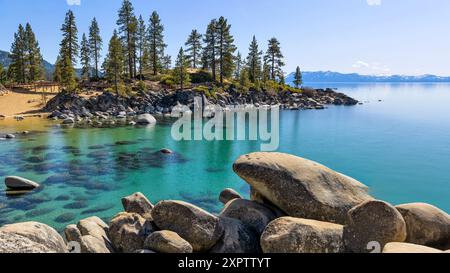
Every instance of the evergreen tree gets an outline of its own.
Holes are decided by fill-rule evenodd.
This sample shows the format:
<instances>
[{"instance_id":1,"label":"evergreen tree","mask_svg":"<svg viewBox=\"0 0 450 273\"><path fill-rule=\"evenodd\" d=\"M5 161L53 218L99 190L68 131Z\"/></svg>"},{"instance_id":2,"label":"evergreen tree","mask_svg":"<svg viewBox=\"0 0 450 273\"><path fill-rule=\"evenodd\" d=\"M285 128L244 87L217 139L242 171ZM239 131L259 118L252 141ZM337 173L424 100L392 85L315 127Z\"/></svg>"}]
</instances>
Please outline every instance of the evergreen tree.
<instances>
[{"instance_id":1,"label":"evergreen tree","mask_svg":"<svg viewBox=\"0 0 450 273\"><path fill-rule=\"evenodd\" d=\"M53 81L59 83L61 83L62 77L61 72L62 74L62 63L60 59L59 60L59 56L58 58L55 65L55 69L53 73Z\"/></svg>"},{"instance_id":2,"label":"evergreen tree","mask_svg":"<svg viewBox=\"0 0 450 273\"><path fill-rule=\"evenodd\" d=\"M183 90L186 85L190 83L190 78L187 69L189 66L189 61L187 57L185 56L183 48L181 48L177 57L177 58L174 70L174 76L176 83L180 84L180 89Z\"/></svg>"},{"instance_id":3,"label":"evergreen tree","mask_svg":"<svg viewBox=\"0 0 450 273\"><path fill-rule=\"evenodd\" d=\"M66 14L65 21L61 28L63 38L60 44L59 63L56 65L59 66L60 72L61 77L59 81L66 90L70 92L74 91L76 87L76 75L75 71L74 66L77 63L76 58L78 55L79 48L78 39L78 32L73 12L70 9Z\"/></svg>"},{"instance_id":4,"label":"evergreen tree","mask_svg":"<svg viewBox=\"0 0 450 273\"><path fill-rule=\"evenodd\" d=\"M10 58L11 62L9 72L12 76L12 80L18 83L26 83L27 79L26 74L26 36L25 31L22 25L20 24L17 31L14 35L14 40L10 52Z\"/></svg>"},{"instance_id":5,"label":"evergreen tree","mask_svg":"<svg viewBox=\"0 0 450 273\"><path fill-rule=\"evenodd\" d=\"M213 82L214 80L215 82L217 78L216 71L216 61L217 55L216 51L217 43L217 31L216 33L217 20L213 19L208 25L206 33L204 37L204 44L202 60L204 70L205 69L209 69L212 73Z\"/></svg>"},{"instance_id":6,"label":"evergreen tree","mask_svg":"<svg viewBox=\"0 0 450 273\"><path fill-rule=\"evenodd\" d=\"M223 84L225 78L231 77L232 73L234 69L234 55L233 55L236 50L236 46L234 44L234 39L230 32L231 25L229 25L227 21L224 17L220 17L218 21L216 26L217 40L217 48L216 50L218 54L219 67L220 83Z\"/></svg>"},{"instance_id":7,"label":"evergreen tree","mask_svg":"<svg viewBox=\"0 0 450 273\"><path fill-rule=\"evenodd\" d=\"M82 79L88 80L90 77L90 69L91 71L90 64L91 60L90 57L91 55L89 43L87 39L85 34L83 32L80 48L80 59L82 67L82 70L81 75Z\"/></svg>"},{"instance_id":8,"label":"evergreen tree","mask_svg":"<svg viewBox=\"0 0 450 273\"><path fill-rule=\"evenodd\" d=\"M27 76L29 82L33 82L44 79L44 71L42 57L40 50L39 44L33 31L31 25L27 22L25 30L25 35L26 43L25 41L26 57L26 69L28 73L28 78Z\"/></svg>"},{"instance_id":9,"label":"evergreen tree","mask_svg":"<svg viewBox=\"0 0 450 273\"><path fill-rule=\"evenodd\" d=\"M293 82L296 87L297 88L298 88L303 84L302 75L300 68L300 67L297 66L294 78L294 82Z\"/></svg>"},{"instance_id":10,"label":"evergreen tree","mask_svg":"<svg viewBox=\"0 0 450 273\"><path fill-rule=\"evenodd\" d=\"M263 54L259 49L259 47L255 36L253 36L253 39L250 45L249 49L249 53L247 59L248 70L249 74L249 78L252 83L255 83L261 79L261 64L262 54Z\"/></svg>"},{"instance_id":11,"label":"evergreen tree","mask_svg":"<svg viewBox=\"0 0 450 273\"><path fill-rule=\"evenodd\" d=\"M62 60L61 61L61 82L60 80L61 85L65 88L66 92L71 92L75 91L76 87L76 79L75 70L73 66L72 61L69 56L70 55L65 55L64 59Z\"/></svg>"},{"instance_id":12,"label":"evergreen tree","mask_svg":"<svg viewBox=\"0 0 450 273\"><path fill-rule=\"evenodd\" d=\"M143 19L141 15L138 20L137 37L138 58L139 62L139 76L142 80L143 77L144 69L146 66L144 62L148 56L146 56L147 42L146 36L147 31L144 19Z\"/></svg>"},{"instance_id":13,"label":"evergreen tree","mask_svg":"<svg viewBox=\"0 0 450 273\"><path fill-rule=\"evenodd\" d=\"M103 65L105 74L109 82L114 84L114 88L117 95L119 95L119 84L121 81L124 68L123 50L121 41L116 30L115 30L113 35L109 43L109 47L107 56Z\"/></svg>"},{"instance_id":14,"label":"evergreen tree","mask_svg":"<svg viewBox=\"0 0 450 273\"><path fill-rule=\"evenodd\" d=\"M235 61L235 76L234 74L235 79L239 80L240 79L240 75L242 70L242 66L244 65L244 61L242 60L242 56L240 52L238 52Z\"/></svg>"},{"instance_id":15,"label":"evergreen tree","mask_svg":"<svg viewBox=\"0 0 450 273\"><path fill-rule=\"evenodd\" d=\"M99 79L99 64L101 56L100 52L101 52L103 46L103 42L100 33L99 25L98 24L96 18L94 18L91 24L89 31L89 39L90 57L93 62L94 66L93 67L94 69L95 79Z\"/></svg>"},{"instance_id":16,"label":"evergreen tree","mask_svg":"<svg viewBox=\"0 0 450 273\"><path fill-rule=\"evenodd\" d=\"M247 89L250 86L251 82L249 78L249 75L248 68L243 68L240 75L239 82L241 86L241 88Z\"/></svg>"},{"instance_id":17,"label":"evergreen tree","mask_svg":"<svg viewBox=\"0 0 450 273\"><path fill-rule=\"evenodd\" d=\"M191 64L191 68L197 68L197 65L199 61L199 57L201 54L202 46L201 42L202 36L197 30L192 30L191 34L189 35L188 39L185 44L187 47L186 52L188 55L186 56Z\"/></svg>"},{"instance_id":18,"label":"evergreen tree","mask_svg":"<svg viewBox=\"0 0 450 273\"><path fill-rule=\"evenodd\" d=\"M131 2L128 0L124 0L121 7L119 11L119 17L117 23L119 27L119 31L121 35L121 40L123 44L123 50L125 54L127 62L127 69L128 75L130 79L135 77L136 75L135 60L136 62L136 40L137 24L137 20L134 14L134 9Z\"/></svg>"},{"instance_id":19,"label":"evergreen tree","mask_svg":"<svg viewBox=\"0 0 450 273\"><path fill-rule=\"evenodd\" d=\"M157 74L161 69L162 63L162 59L164 56L164 50L167 45L164 42L164 34L163 36L164 27L161 23L161 19L156 11L151 14L148 32L149 48L150 60L151 68L153 71L153 75L157 75Z\"/></svg>"},{"instance_id":20,"label":"evergreen tree","mask_svg":"<svg viewBox=\"0 0 450 273\"><path fill-rule=\"evenodd\" d=\"M172 59L170 55L165 55L162 59L162 65L163 73L165 73L171 69Z\"/></svg>"},{"instance_id":21,"label":"evergreen tree","mask_svg":"<svg viewBox=\"0 0 450 273\"><path fill-rule=\"evenodd\" d=\"M262 78L263 83L265 83L270 80L271 76L270 67L270 65L265 61L263 65Z\"/></svg>"},{"instance_id":22,"label":"evergreen tree","mask_svg":"<svg viewBox=\"0 0 450 273\"><path fill-rule=\"evenodd\" d=\"M281 54L280 42L275 38L273 38L269 40L269 42L268 49L264 58L266 62L270 65L270 80L274 81L283 74L282 68L284 65L283 59L284 57L282 53Z\"/></svg>"}]
</instances>

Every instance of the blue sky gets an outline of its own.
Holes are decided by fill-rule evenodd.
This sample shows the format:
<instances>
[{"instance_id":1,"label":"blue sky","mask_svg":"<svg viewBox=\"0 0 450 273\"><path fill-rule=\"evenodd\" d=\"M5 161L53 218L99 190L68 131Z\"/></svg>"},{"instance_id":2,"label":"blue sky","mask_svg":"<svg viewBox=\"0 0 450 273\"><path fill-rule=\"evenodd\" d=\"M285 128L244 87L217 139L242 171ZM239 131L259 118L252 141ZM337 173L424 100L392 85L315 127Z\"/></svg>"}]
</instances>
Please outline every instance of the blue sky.
<instances>
[{"instance_id":1,"label":"blue sky","mask_svg":"<svg viewBox=\"0 0 450 273\"><path fill-rule=\"evenodd\" d=\"M166 41L169 46L167 52L173 56L183 44L193 27L204 33L207 24L211 19L222 15L228 18L239 49L245 56L252 36L256 35L261 47L265 49L267 40L273 36L277 37L281 42L286 61L285 71L293 71L297 65L307 71L326 70L345 72L357 72L363 74L406 74L415 75L427 73L441 75L450 75L450 1L445 0L252 0L132 0L137 15L142 14L147 21L153 9L159 12L165 26ZM13 35L19 23L31 23L40 42L44 58L51 62L55 61L61 36L59 29L63 21L65 13L69 8L74 11L80 33L87 32L90 21L96 15L100 25L106 48L107 42L116 26L117 12L122 0L0 0L0 49L9 51Z\"/></svg>"}]
</instances>

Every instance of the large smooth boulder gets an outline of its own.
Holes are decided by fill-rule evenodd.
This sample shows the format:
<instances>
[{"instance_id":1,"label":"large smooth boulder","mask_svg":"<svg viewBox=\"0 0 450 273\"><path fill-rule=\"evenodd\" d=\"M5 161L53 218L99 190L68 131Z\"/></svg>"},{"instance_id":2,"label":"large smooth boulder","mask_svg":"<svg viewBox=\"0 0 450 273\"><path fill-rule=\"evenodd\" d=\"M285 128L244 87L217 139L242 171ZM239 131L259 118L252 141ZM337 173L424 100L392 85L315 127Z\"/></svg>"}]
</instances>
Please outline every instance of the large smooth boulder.
<instances>
[{"instance_id":1,"label":"large smooth boulder","mask_svg":"<svg viewBox=\"0 0 450 273\"><path fill-rule=\"evenodd\" d=\"M81 238L80 247L81 245L81 253L93 253L102 254L111 253L111 251L106 245L104 241L104 240L98 238L90 235L86 235Z\"/></svg>"},{"instance_id":2,"label":"large smooth boulder","mask_svg":"<svg viewBox=\"0 0 450 273\"><path fill-rule=\"evenodd\" d=\"M137 119L137 124L142 125L152 125L157 123L156 119L150 114L141 114L143 115L139 115Z\"/></svg>"},{"instance_id":3,"label":"large smooth boulder","mask_svg":"<svg viewBox=\"0 0 450 273\"><path fill-rule=\"evenodd\" d=\"M46 253L56 253L57 251L45 245L36 242L26 237L17 234L6 232L0 231L0 254L12 253L19 254L29 254L33 253L35 254Z\"/></svg>"},{"instance_id":4,"label":"large smooth boulder","mask_svg":"<svg viewBox=\"0 0 450 273\"><path fill-rule=\"evenodd\" d=\"M5 178L5 184L7 188L14 190L32 190L41 186L37 183L27 179L21 177L15 176L10 176Z\"/></svg>"},{"instance_id":5,"label":"large smooth boulder","mask_svg":"<svg viewBox=\"0 0 450 273\"><path fill-rule=\"evenodd\" d=\"M142 193L138 192L126 197L122 198L122 203L124 208L126 212L131 213L136 213L147 219L151 219L151 212L154 206Z\"/></svg>"},{"instance_id":6,"label":"large smooth boulder","mask_svg":"<svg viewBox=\"0 0 450 273\"><path fill-rule=\"evenodd\" d=\"M136 250L143 249L144 241L154 230L152 223L144 218L138 214L134 213L120 213L112 219L109 225L109 237L114 246L117 251L127 253L134 253Z\"/></svg>"},{"instance_id":7,"label":"large smooth boulder","mask_svg":"<svg viewBox=\"0 0 450 273\"><path fill-rule=\"evenodd\" d=\"M226 204L231 201L235 199L243 199L243 197L236 191L232 189L228 188L227 188L220 193L219 200L221 203Z\"/></svg>"},{"instance_id":8,"label":"large smooth boulder","mask_svg":"<svg viewBox=\"0 0 450 273\"><path fill-rule=\"evenodd\" d=\"M67 253L68 250L63 238L59 235L57 231L47 225L35 222L24 222L26 223L21 223L6 225L0 228L0 232L18 235L27 238L33 242L37 243L42 245L52 252L59 253Z\"/></svg>"},{"instance_id":9,"label":"large smooth boulder","mask_svg":"<svg viewBox=\"0 0 450 273\"><path fill-rule=\"evenodd\" d=\"M347 250L356 253L367 253L372 250L369 246L370 243L375 242L383 248L387 243L394 242L404 242L407 236L406 229L406 224L401 214L391 205L382 201L375 200L362 203L349 211L348 215L349 219L347 224L344 229L344 240Z\"/></svg>"},{"instance_id":10,"label":"large smooth boulder","mask_svg":"<svg viewBox=\"0 0 450 273\"><path fill-rule=\"evenodd\" d=\"M219 223L219 218L209 213L204 210L186 202L178 201L161 201L156 205L152 211L152 217L157 227L162 230L167 230L175 232L190 243L192 245L195 252L202 252L210 250L218 241L222 236L224 231L222 226Z\"/></svg>"},{"instance_id":11,"label":"large smooth boulder","mask_svg":"<svg viewBox=\"0 0 450 273\"><path fill-rule=\"evenodd\" d=\"M382 253L387 254L428 254L443 253L443 251L420 245L413 244L407 243L399 243L393 242L395 243L388 243L384 248Z\"/></svg>"},{"instance_id":12,"label":"large smooth boulder","mask_svg":"<svg viewBox=\"0 0 450 273\"><path fill-rule=\"evenodd\" d=\"M226 204L220 215L224 217L232 218L237 219L241 221L247 226L253 230L256 234L261 235L268 224L272 221L277 218L275 214L270 209L263 205L259 203L252 201L241 199L234 199Z\"/></svg>"},{"instance_id":13,"label":"large smooth boulder","mask_svg":"<svg viewBox=\"0 0 450 273\"><path fill-rule=\"evenodd\" d=\"M313 220L289 217L282 217L270 223L264 232L261 237L261 246L264 253L323 253L341 253L345 251L343 240L343 226L341 225Z\"/></svg>"},{"instance_id":14,"label":"large smooth boulder","mask_svg":"<svg viewBox=\"0 0 450 273\"><path fill-rule=\"evenodd\" d=\"M407 233L407 237L406 242L414 244L424 245L441 249L445 249L450 248L450 216L445 212L431 205L423 203L415 203L411 204L407 204L396 206L397 210L401 213L406 223Z\"/></svg>"},{"instance_id":15,"label":"large smooth boulder","mask_svg":"<svg viewBox=\"0 0 450 273\"><path fill-rule=\"evenodd\" d=\"M193 248L187 241L180 237L177 233L170 231L158 231L153 233L145 240L144 244L144 248L150 250L154 251L158 253L180 254L187 253L193 253Z\"/></svg>"},{"instance_id":16,"label":"large smooth boulder","mask_svg":"<svg viewBox=\"0 0 450 273\"><path fill-rule=\"evenodd\" d=\"M92 218L87 218L79 221L77 225L78 230L79 230L83 237L87 236L91 236L98 239L103 245L101 249L107 248L109 252L113 252L114 250L112 243L107 234L108 230L105 230L105 224L102 220L97 217L90 217ZM89 239L89 243L93 246L91 249L99 249L97 246L99 242ZM91 251L86 253L92 253ZM83 250L83 245L82 248Z\"/></svg>"},{"instance_id":17,"label":"large smooth boulder","mask_svg":"<svg viewBox=\"0 0 450 273\"><path fill-rule=\"evenodd\" d=\"M372 198L367 192L367 187L355 180L332 170L315 162L288 154L278 153L252 153L241 157L234 163L233 168L235 172L265 198L292 217L304 218L336 223L345 224L347 220L347 212L355 206Z\"/></svg>"},{"instance_id":18,"label":"large smooth boulder","mask_svg":"<svg viewBox=\"0 0 450 273\"><path fill-rule=\"evenodd\" d=\"M225 217L220 217L220 224L224 229L224 235L220 239L216 245L210 250L210 253L235 254L255 254L260 252L259 243L259 236L253 230L248 227L242 222L236 219L229 218Z\"/></svg>"}]
</instances>

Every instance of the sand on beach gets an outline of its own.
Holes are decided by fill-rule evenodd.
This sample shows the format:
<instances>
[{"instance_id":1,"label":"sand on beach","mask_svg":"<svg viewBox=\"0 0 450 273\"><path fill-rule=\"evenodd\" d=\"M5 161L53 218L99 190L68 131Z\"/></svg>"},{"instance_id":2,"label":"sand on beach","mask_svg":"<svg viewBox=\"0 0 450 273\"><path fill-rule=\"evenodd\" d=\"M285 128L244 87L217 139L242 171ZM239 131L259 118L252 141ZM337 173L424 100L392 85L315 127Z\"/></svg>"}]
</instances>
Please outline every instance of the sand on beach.
<instances>
[{"instance_id":1,"label":"sand on beach","mask_svg":"<svg viewBox=\"0 0 450 273\"><path fill-rule=\"evenodd\" d=\"M7 117L11 117L19 115L26 116L35 115L40 113L42 108L44 105L44 100L43 93L29 91L23 90L13 90L5 94L0 97L0 115ZM47 101L54 97L57 94L44 93Z\"/></svg>"}]
</instances>

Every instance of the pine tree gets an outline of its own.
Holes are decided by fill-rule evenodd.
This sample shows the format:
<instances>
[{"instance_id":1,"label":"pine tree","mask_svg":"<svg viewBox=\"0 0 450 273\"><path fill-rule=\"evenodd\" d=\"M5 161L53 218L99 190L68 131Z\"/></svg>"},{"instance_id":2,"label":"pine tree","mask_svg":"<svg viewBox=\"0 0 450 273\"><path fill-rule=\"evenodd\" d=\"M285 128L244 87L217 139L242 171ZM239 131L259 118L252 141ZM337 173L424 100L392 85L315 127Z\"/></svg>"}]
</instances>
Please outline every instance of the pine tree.
<instances>
[{"instance_id":1,"label":"pine tree","mask_svg":"<svg viewBox=\"0 0 450 273\"><path fill-rule=\"evenodd\" d=\"M75 91L76 87L76 79L75 70L73 66L72 61L69 56L67 54L61 62L61 85L65 88L66 92L71 92Z\"/></svg>"},{"instance_id":2,"label":"pine tree","mask_svg":"<svg viewBox=\"0 0 450 273\"><path fill-rule=\"evenodd\" d=\"M242 66L244 65L244 61L242 60L242 56L240 52L238 52L235 61L235 73L234 75L235 79L239 80L240 79L240 75L242 70Z\"/></svg>"},{"instance_id":3,"label":"pine tree","mask_svg":"<svg viewBox=\"0 0 450 273\"><path fill-rule=\"evenodd\" d=\"M144 68L146 67L145 63L146 57L147 41L146 36L147 30L144 19L143 19L141 15L138 20L137 37L138 58L139 62L139 76L142 80L144 72Z\"/></svg>"},{"instance_id":4,"label":"pine tree","mask_svg":"<svg viewBox=\"0 0 450 273\"><path fill-rule=\"evenodd\" d=\"M131 2L128 0L124 0L121 7L119 11L119 19L117 20L117 24L119 27L119 31L121 35L121 40L123 44L123 50L125 54L128 64L128 75L130 79L135 77L136 71L135 67L136 53L136 38L137 24L137 20L134 14L134 9Z\"/></svg>"},{"instance_id":5,"label":"pine tree","mask_svg":"<svg viewBox=\"0 0 450 273\"><path fill-rule=\"evenodd\" d=\"M163 73L165 73L171 69L172 59L170 55L165 55L162 59L162 65Z\"/></svg>"},{"instance_id":6,"label":"pine tree","mask_svg":"<svg viewBox=\"0 0 450 273\"><path fill-rule=\"evenodd\" d=\"M62 79L62 74L61 76L62 70L62 62L59 57L58 58L55 65L55 69L53 73L53 81L59 83L61 83Z\"/></svg>"},{"instance_id":7,"label":"pine tree","mask_svg":"<svg viewBox=\"0 0 450 273\"><path fill-rule=\"evenodd\" d=\"M113 83L116 94L119 95L119 84L121 81L124 68L123 50L121 41L116 30L115 30L113 35L109 43L109 47L107 56L103 65L105 74L110 83Z\"/></svg>"},{"instance_id":8,"label":"pine tree","mask_svg":"<svg viewBox=\"0 0 450 273\"><path fill-rule=\"evenodd\" d=\"M77 62L76 59L78 55L79 48L78 39L78 32L73 12L69 10L66 15L65 20L61 28L63 38L60 44L59 62L56 64L59 66L60 72L61 77L60 82L65 89L70 92L74 91L76 87L76 75L75 71L74 66Z\"/></svg>"},{"instance_id":9,"label":"pine tree","mask_svg":"<svg viewBox=\"0 0 450 273\"><path fill-rule=\"evenodd\" d=\"M174 77L176 82L180 85L180 89L183 90L186 85L190 83L190 78L187 69L189 66L189 61L187 57L185 56L183 48L181 48L177 57L177 58L174 70Z\"/></svg>"},{"instance_id":10,"label":"pine tree","mask_svg":"<svg viewBox=\"0 0 450 273\"><path fill-rule=\"evenodd\" d=\"M151 67L153 71L153 75L157 75L157 74L161 69L161 62L164 55L164 50L167 46L164 42L164 34L163 36L164 27L161 23L161 19L156 11L151 14L148 32L150 60Z\"/></svg>"},{"instance_id":11,"label":"pine tree","mask_svg":"<svg viewBox=\"0 0 450 273\"><path fill-rule=\"evenodd\" d=\"M80 62L81 60L82 70L81 75L82 79L89 80L90 76L91 67L90 66L91 59L90 58L91 55L89 43L87 39L85 34L83 32L80 48Z\"/></svg>"},{"instance_id":12,"label":"pine tree","mask_svg":"<svg viewBox=\"0 0 450 273\"><path fill-rule=\"evenodd\" d=\"M297 66L294 78L294 82L293 82L296 87L297 88L298 88L303 84L302 75L301 71L299 66Z\"/></svg>"},{"instance_id":13,"label":"pine tree","mask_svg":"<svg viewBox=\"0 0 450 273\"><path fill-rule=\"evenodd\" d=\"M28 78L27 76L29 82L33 82L44 79L44 71L42 57L40 50L39 44L33 31L31 26L28 22L26 25L25 31L26 47L25 45L26 51L26 58L27 60L26 65L26 69L28 73Z\"/></svg>"},{"instance_id":14,"label":"pine tree","mask_svg":"<svg viewBox=\"0 0 450 273\"><path fill-rule=\"evenodd\" d=\"M249 49L249 53L247 59L247 63L249 70L249 78L252 83L255 83L261 79L261 62L262 54L263 54L259 49L259 47L255 36L253 36L253 39L250 45Z\"/></svg>"},{"instance_id":15,"label":"pine tree","mask_svg":"<svg viewBox=\"0 0 450 273\"><path fill-rule=\"evenodd\" d=\"M269 81L271 77L270 66L266 61L265 61L263 65L262 78L262 80L264 84L268 82L266 81Z\"/></svg>"},{"instance_id":16,"label":"pine tree","mask_svg":"<svg viewBox=\"0 0 450 273\"><path fill-rule=\"evenodd\" d=\"M273 38L269 40L269 42L268 49L264 58L266 62L270 65L270 80L274 81L283 74L282 68L284 65L283 59L284 57L282 53L281 54L280 42L275 38Z\"/></svg>"},{"instance_id":17,"label":"pine tree","mask_svg":"<svg viewBox=\"0 0 450 273\"><path fill-rule=\"evenodd\" d=\"M198 60L201 54L202 46L201 42L202 38L202 35L196 30L192 30L191 34L189 35L188 39L185 44L187 46L186 53L188 54L187 57L191 65L191 68L197 68Z\"/></svg>"},{"instance_id":18,"label":"pine tree","mask_svg":"<svg viewBox=\"0 0 450 273\"><path fill-rule=\"evenodd\" d=\"M27 79L26 74L26 36L25 31L22 25L20 24L17 31L14 35L14 41L11 47L10 56L11 61L9 73L10 73L14 82L21 83L26 83Z\"/></svg>"},{"instance_id":19,"label":"pine tree","mask_svg":"<svg viewBox=\"0 0 450 273\"><path fill-rule=\"evenodd\" d=\"M210 69L212 74L213 81L216 81L217 77L216 72L216 67L217 55L216 51L217 43L217 33L216 28L217 24L217 20L213 19L208 25L206 33L204 37L204 44L202 60L204 70L205 69Z\"/></svg>"},{"instance_id":20,"label":"pine tree","mask_svg":"<svg viewBox=\"0 0 450 273\"><path fill-rule=\"evenodd\" d=\"M99 26L95 17L92 21L89 31L89 42L90 54L91 52L90 58L92 59L94 66L93 65L95 75L95 79L99 79L99 64L101 56L100 52L101 52L103 44L102 37L101 39Z\"/></svg>"},{"instance_id":21,"label":"pine tree","mask_svg":"<svg viewBox=\"0 0 450 273\"><path fill-rule=\"evenodd\" d=\"M234 39L230 32L231 25L229 25L227 21L224 17L220 17L218 21L216 26L217 38L217 48L216 50L218 54L219 66L220 83L223 84L225 78L231 77L232 73L234 69L234 55L233 55L236 50L236 46L234 44Z\"/></svg>"}]
</instances>

